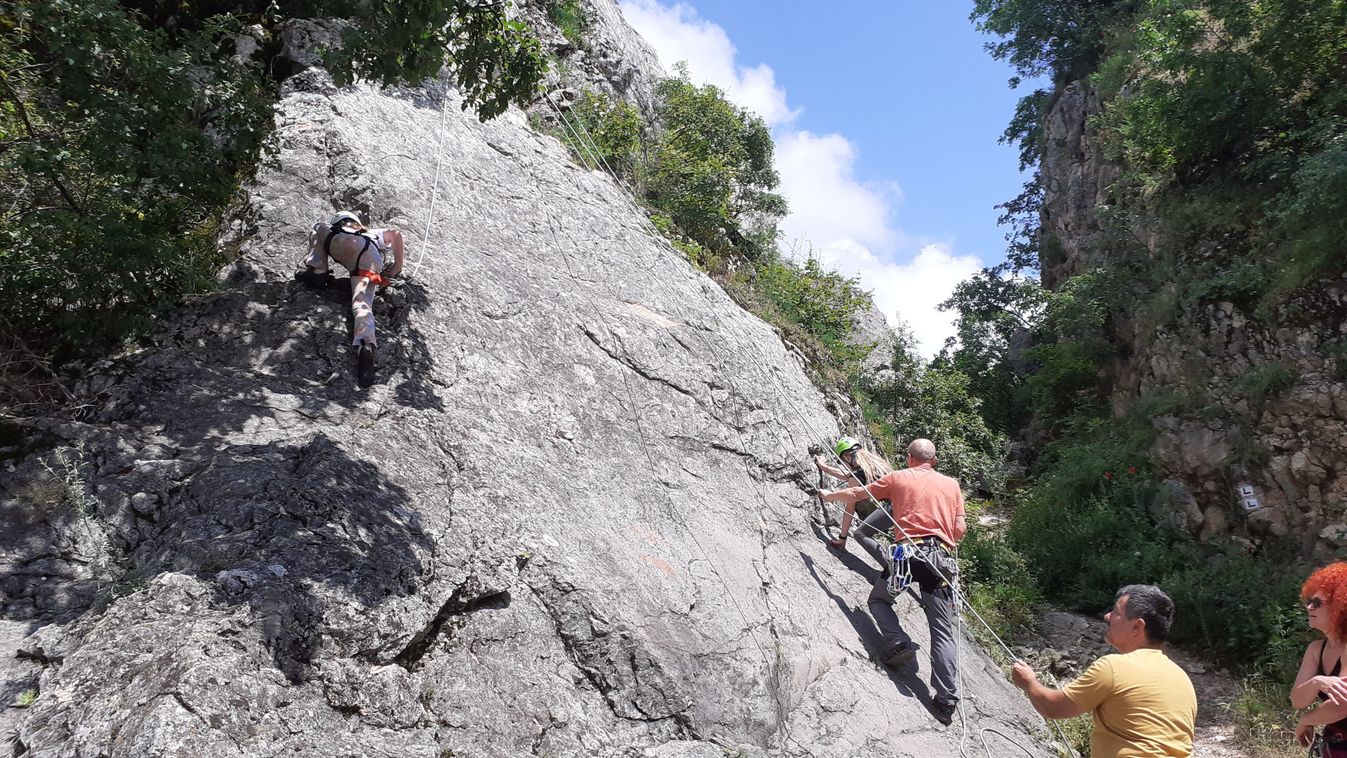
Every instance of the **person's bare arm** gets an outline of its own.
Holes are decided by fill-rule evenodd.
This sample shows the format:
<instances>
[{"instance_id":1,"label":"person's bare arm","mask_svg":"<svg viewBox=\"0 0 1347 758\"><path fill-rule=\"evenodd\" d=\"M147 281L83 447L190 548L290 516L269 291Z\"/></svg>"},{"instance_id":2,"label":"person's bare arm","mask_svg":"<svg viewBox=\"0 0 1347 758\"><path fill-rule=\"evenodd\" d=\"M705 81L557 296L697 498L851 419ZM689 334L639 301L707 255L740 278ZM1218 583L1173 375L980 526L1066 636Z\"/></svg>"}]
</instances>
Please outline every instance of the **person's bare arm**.
<instances>
[{"instance_id":1,"label":"person's bare arm","mask_svg":"<svg viewBox=\"0 0 1347 758\"><path fill-rule=\"evenodd\" d=\"M962 493L960 493L956 518L954 526L955 533L951 535L955 541L956 544L962 541L967 532L967 526L966 513Z\"/></svg>"},{"instance_id":2,"label":"person's bare arm","mask_svg":"<svg viewBox=\"0 0 1347 758\"><path fill-rule=\"evenodd\" d=\"M1336 676L1316 675L1318 660L1322 645L1327 644L1321 641L1317 645L1313 643L1307 647L1290 696L1292 706L1298 709L1312 706L1321 692L1328 697L1328 702L1335 705L1347 705L1347 680Z\"/></svg>"},{"instance_id":3,"label":"person's bare arm","mask_svg":"<svg viewBox=\"0 0 1347 758\"><path fill-rule=\"evenodd\" d=\"M851 525L855 508L855 503L846 503L839 531L839 537L830 541L835 547L844 547L851 530Z\"/></svg>"},{"instance_id":4,"label":"person's bare arm","mask_svg":"<svg viewBox=\"0 0 1347 758\"><path fill-rule=\"evenodd\" d=\"M1317 707L1301 716L1300 721L1303 725L1321 726L1335 723L1347 717L1347 705L1340 705L1324 702Z\"/></svg>"},{"instance_id":5,"label":"person's bare arm","mask_svg":"<svg viewBox=\"0 0 1347 758\"><path fill-rule=\"evenodd\" d=\"M1047 687L1039 682L1031 666L1023 661L1016 661L1011 672L1014 684L1025 692L1036 711L1047 719L1066 719L1083 714L1085 710L1079 707L1061 691Z\"/></svg>"},{"instance_id":6,"label":"person's bare arm","mask_svg":"<svg viewBox=\"0 0 1347 758\"><path fill-rule=\"evenodd\" d=\"M820 497L827 502L855 503L869 498L870 496L864 487L857 486L831 491L824 491L820 492Z\"/></svg>"},{"instance_id":7,"label":"person's bare arm","mask_svg":"<svg viewBox=\"0 0 1347 758\"><path fill-rule=\"evenodd\" d=\"M817 455L815 458L816 466L824 473L832 477L841 480L849 479L851 475L847 472L839 468L830 465L824 462Z\"/></svg>"},{"instance_id":8,"label":"person's bare arm","mask_svg":"<svg viewBox=\"0 0 1347 758\"><path fill-rule=\"evenodd\" d=\"M384 274L388 277L397 277L401 272L403 267L405 255L405 243L403 233L399 230L394 229L384 231L385 240L394 254L394 260L391 266Z\"/></svg>"}]
</instances>

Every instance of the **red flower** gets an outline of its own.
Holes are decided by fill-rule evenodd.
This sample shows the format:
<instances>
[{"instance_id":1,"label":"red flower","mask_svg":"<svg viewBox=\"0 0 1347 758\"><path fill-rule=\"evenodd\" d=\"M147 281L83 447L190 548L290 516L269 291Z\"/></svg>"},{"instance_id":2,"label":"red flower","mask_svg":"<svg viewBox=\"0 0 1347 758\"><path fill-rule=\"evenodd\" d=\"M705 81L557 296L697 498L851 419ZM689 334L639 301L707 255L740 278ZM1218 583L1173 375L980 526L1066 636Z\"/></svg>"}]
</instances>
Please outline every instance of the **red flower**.
<instances>
[{"instance_id":1,"label":"red flower","mask_svg":"<svg viewBox=\"0 0 1347 758\"><path fill-rule=\"evenodd\" d=\"M1137 469L1134 467L1129 467L1126 472L1130 475L1134 475L1137 473Z\"/></svg>"},{"instance_id":2,"label":"red flower","mask_svg":"<svg viewBox=\"0 0 1347 758\"><path fill-rule=\"evenodd\" d=\"M1109 471L1105 471L1107 472L1104 472L1104 477L1111 480L1113 476L1113 472Z\"/></svg>"}]
</instances>

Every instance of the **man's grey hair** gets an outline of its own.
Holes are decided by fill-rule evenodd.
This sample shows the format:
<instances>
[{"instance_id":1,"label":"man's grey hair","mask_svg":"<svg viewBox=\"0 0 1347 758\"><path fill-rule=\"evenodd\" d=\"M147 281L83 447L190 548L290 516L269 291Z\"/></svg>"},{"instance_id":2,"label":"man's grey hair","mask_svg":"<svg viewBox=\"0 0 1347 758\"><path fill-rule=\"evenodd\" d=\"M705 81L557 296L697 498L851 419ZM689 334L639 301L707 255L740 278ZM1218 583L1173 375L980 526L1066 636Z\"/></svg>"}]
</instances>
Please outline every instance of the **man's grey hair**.
<instances>
[{"instance_id":1,"label":"man's grey hair","mask_svg":"<svg viewBox=\"0 0 1347 758\"><path fill-rule=\"evenodd\" d=\"M916 461L923 462L931 462L936 460L936 449L934 443L927 439L919 438L912 441L907 448L907 454Z\"/></svg>"},{"instance_id":2,"label":"man's grey hair","mask_svg":"<svg viewBox=\"0 0 1347 758\"><path fill-rule=\"evenodd\" d=\"M1151 585L1129 585L1118 590L1114 601L1125 596L1128 598L1125 608L1125 617L1130 620L1140 619L1144 621L1146 636L1151 643L1158 643L1166 641L1174 618L1175 608L1172 599L1158 587Z\"/></svg>"}]
</instances>

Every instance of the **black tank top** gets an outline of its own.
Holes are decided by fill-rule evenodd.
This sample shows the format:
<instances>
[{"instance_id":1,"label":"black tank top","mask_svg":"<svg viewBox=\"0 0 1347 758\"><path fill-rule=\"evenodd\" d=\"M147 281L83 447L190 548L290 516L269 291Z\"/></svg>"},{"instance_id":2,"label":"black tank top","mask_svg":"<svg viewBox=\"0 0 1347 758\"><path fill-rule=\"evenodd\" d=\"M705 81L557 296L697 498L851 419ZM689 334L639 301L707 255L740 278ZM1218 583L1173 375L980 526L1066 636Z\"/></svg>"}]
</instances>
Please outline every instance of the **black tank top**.
<instances>
[{"instance_id":1,"label":"black tank top","mask_svg":"<svg viewBox=\"0 0 1347 758\"><path fill-rule=\"evenodd\" d=\"M1342 656L1340 655L1338 660L1331 671L1326 671L1324 663L1324 655L1327 645L1327 639L1321 645L1318 662L1318 675L1335 676L1341 676L1342 662ZM1330 727L1342 731L1347 731L1347 719L1343 719L1330 725ZM1325 693L1321 692L1317 695L1320 700L1327 701L1328 697Z\"/></svg>"},{"instance_id":2,"label":"black tank top","mask_svg":"<svg viewBox=\"0 0 1347 758\"><path fill-rule=\"evenodd\" d=\"M1340 676L1342 664L1341 656L1331 672L1325 671L1324 659L1324 655L1327 645L1327 639L1321 645L1318 660L1318 669L1317 674L1323 676ZM1319 698L1325 700L1329 699L1325 693L1319 692Z\"/></svg>"}]
</instances>

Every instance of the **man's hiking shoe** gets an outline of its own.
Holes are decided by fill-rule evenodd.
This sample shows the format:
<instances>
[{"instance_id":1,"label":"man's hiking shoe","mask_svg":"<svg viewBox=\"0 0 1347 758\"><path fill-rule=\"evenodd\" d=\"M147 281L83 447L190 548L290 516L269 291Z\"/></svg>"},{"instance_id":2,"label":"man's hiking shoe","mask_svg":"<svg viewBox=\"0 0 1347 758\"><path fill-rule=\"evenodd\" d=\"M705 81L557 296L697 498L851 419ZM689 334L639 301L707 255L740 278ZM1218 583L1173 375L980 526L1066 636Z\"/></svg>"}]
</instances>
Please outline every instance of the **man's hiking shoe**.
<instances>
[{"instance_id":1,"label":"man's hiking shoe","mask_svg":"<svg viewBox=\"0 0 1347 758\"><path fill-rule=\"evenodd\" d=\"M957 710L957 701L949 702L951 701L935 700L933 703L933 716L943 725L948 726L952 724L953 718Z\"/></svg>"},{"instance_id":2,"label":"man's hiking shoe","mask_svg":"<svg viewBox=\"0 0 1347 758\"><path fill-rule=\"evenodd\" d=\"M916 652L916 647L910 643L907 643L894 648L887 657L883 659L882 663L886 666L891 667L899 667L908 663L914 659Z\"/></svg>"},{"instance_id":3,"label":"man's hiking shoe","mask_svg":"<svg viewBox=\"0 0 1347 758\"><path fill-rule=\"evenodd\" d=\"M358 384L362 389L367 388L373 384L375 377L373 347L362 341L358 349L356 374Z\"/></svg>"}]
</instances>

